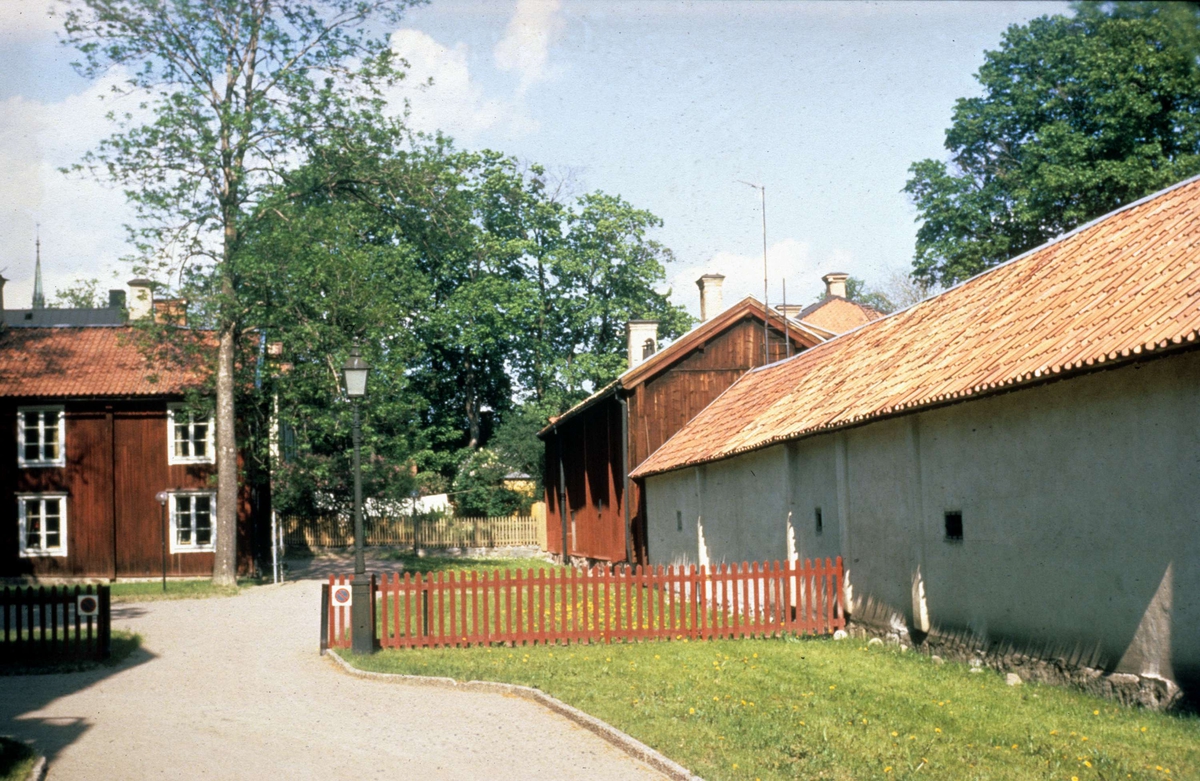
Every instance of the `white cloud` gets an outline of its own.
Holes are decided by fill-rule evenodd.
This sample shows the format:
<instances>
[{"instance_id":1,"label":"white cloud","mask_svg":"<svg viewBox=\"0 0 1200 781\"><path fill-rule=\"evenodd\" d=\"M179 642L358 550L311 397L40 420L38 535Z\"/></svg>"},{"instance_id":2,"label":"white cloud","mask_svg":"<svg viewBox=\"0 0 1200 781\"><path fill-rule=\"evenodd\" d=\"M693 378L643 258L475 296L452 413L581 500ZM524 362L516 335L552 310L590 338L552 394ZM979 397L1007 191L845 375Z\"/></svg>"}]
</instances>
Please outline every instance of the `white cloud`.
<instances>
[{"instance_id":1,"label":"white cloud","mask_svg":"<svg viewBox=\"0 0 1200 781\"><path fill-rule=\"evenodd\" d=\"M44 39L46 33L61 30L62 18L54 14L54 5L47 0L8 0L0 3L0 36L13 40Z\"/></svg>"},{"instance_id":2,"label":"white cloud","mask_svg":"<svg viewBox=\"0 0 1200 781\"><path fill-rule=\"evenodd\" d=\"M832 271L854 271L853 259L846 250L835 249L822 259L815 258L809 242L788 238L767 246L767 271L770 302L774 307L783 301L782 281L786 279L788 302L803 304L812 303L823 288L820 277ZM718 273L726 277L723 287L723 303L728 307L750 294L760 301L763 296L763 258L761 253L744 254L723 250L714 253L708 262L675 268L669 276L673 302L684 306L694 315L699 315L699 296L695 281L704 273Z\"/></svg>"},{"instance_id":3,"label":"white cloud","mask_svg":"<svg viewBox=\"0 0 1200 781\"><path fill-rule=\"evenodd\" d=\"M518 0L515 12L509 23L504 36L495 46L494 55L497 67L502 70L516 72L520 78L519 94L524 94L531 85L549 77L549 48L563 26L560 14L561 0Z\"/></svg>"},{"instance_id":4,"label":"white cloud","mask_svg":"<svg viewBox=\"0 0 1200 781\"><path fill-rule=\"evenodd\" d=\"M416 29L399 29L391 35L391 48L410 64L406 78L393 88L387 98L399 111L407 99L410 108L409 125L416 130L428 132L440 130L454 137L469 141L484 131L496 131L509 136L524 135L537 129L537 122L526 115L519 101L510 102L487 97L482 87L473 80L470 73L467 45L460 42L451 48L440 43L427 34Z\"/></svg>"},{"instance_id":5,"label":"white cloud","mask_svg":"<svg viewBox=\"0 0 1200 781\"><path fill-rule=\"evenodd\" d=\"M41 224L43 275L47 294L80 278L99 277L107 283L116 271L123 277L128 269L118 261L128 250L122 225L133 219L122 193L86 179L62 174L58 169L79 161L83 154L113 130L105 116L113 101L101 99L123 75L117 71L57 103L40 103L17 95L0 104L0 169L6 172L0 180L0 234L8 238L0 247L0 270L12 280L5 288L6 307L28 306L33 286L35 224Z\"/></svg>"}]
</instances>

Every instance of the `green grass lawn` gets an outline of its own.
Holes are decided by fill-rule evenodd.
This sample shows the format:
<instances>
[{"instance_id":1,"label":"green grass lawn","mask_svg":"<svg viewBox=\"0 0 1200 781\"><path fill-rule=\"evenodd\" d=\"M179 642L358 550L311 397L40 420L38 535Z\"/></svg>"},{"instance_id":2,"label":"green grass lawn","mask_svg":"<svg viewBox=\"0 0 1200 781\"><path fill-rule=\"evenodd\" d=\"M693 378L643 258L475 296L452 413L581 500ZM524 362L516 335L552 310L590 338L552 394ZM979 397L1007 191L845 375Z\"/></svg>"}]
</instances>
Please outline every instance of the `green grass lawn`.
<instances>
[{"instance_id":1,"label":"green grass lawn","mask_svg":"<svg viewBox=\"0 0 1200 781\"><path fill-rule=\"evenodd\" d=\"M25 744L8 738L0 737L0 781L25 781L36 760L36 753Z\"/></svg>"},{"instance_id":2,"label":"green grass lawn","mask_svg":"<svg viewBox=\"0 0 1200 781\"><path fill-rule=\"evenodd\" d=\"M795 639L644 643L547 647L390 650L367 657L346 656L356 665L367 670L507 682L534 686L612 724L708 779L1031 779L1092 780L1200 778L1200 719L1134 710L1067 689L1029 684L1012 688L995 672L970 673L965 664L934 665L928 658L890 646L869 646L859 640ZM437 560L413 558L423 572L439 568ZM530 563L495 560L486 567L526 566ZM448 560L455 569L479 566L472 560Z\"/></svg>"},{"instance_id":3,"label":"green grass lawn","mask_svg":"<svg viewBox=\"0 0 1200 781\"><path fill-rule=\"evenodd\" d=\"M402 564L402 572L420 573L441 572L497 571L508 569L514 572L520 570L526 573L531 570L566 570L563 566L536 559L453 557L432 555L420 557L409 550L388 550L377 555L379 559Z\"/></svg>"},{"instance_id":4,"label":"green grass lawn","mask_svg":"<svg viewBox=\"0 0 1200 781\"><path fill-rule=\"evenodd\" d=\"M118 582L111 585L112 602L138 602L235 596L246 588L261 585L264 581L252 578L240 578L236 587L217 587L209 579L195 580L167 580L165 593L161 581L133 582Z\"/></svg>"}]
</instances>

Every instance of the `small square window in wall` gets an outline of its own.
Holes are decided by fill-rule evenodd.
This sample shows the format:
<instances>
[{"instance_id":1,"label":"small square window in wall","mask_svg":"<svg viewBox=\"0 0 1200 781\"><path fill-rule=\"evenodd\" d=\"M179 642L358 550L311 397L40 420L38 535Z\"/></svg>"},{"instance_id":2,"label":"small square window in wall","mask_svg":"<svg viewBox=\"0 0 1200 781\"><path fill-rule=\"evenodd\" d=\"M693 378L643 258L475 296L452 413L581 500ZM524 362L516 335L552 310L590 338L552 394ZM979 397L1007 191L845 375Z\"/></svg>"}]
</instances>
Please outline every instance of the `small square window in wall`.
<instances>
[{"instance_id":1,"label":"small square window in wall","mask_svg":"<svg viewBox=\"0 0 1200 781\"><path fill-rule=\"evenodd\" d=\"M961 511L947 511L944 516L945 528L945 540L952 542L961 542L963 539L963 520Z\"/></svg>"},{"instance_id":2,"label":"small square window in wall","mask_svg":"<svg viewBox=\"0 0 1200 781\"><path fill-rule=\"evenodd\" d=\"M181 404L168 405L169 457L169 464L215 463L214 428L212 416L198 417Z\"/></svg>"},{"instance_id":3,"label":"small square window in wall","mask_svg":"<svg viewBox=\"0 0 1200 781\"><path fill-rule=\"evenodd\" d=\"M814 525L816 535L821 535L823 532L823 523L822 510L820 507L816 507L814 513L815 527Z\"/></svg>"},{"instance_id":4,"label":"small square window in wall","mask_svg":"<svg viewBox=\"0 0 1200 781\"><path fill-rule=\"evenodd\" d=\"M210 552L214 550L215 536L214 517L215 494L205 492L181 492L170 494L171 542L171 553Z\"/></svg>"},{"instance_id":5,"label":"small square window in wall","mask_svg":"<svg viewBox=\"0 0 1200 781\"><path fill-rule=\"evenodd\" d=\"M63 406L51 406L47 407L18 407L18 467L52 467L65 465L64 441L65 437L65 419Z\"/></svg>"},{"instance_id":6,"label":"small square window in wall","mask_svg":"<svg viewBox=\"0 0 1200 781\"><path fill-rule=\"evenodd\" d=\"M18 528L20 544L20 556L25 557L65 557L67 553L67 503L65 494L26 494L17 496L18 506Z\"/></svg>"}]
</instances>

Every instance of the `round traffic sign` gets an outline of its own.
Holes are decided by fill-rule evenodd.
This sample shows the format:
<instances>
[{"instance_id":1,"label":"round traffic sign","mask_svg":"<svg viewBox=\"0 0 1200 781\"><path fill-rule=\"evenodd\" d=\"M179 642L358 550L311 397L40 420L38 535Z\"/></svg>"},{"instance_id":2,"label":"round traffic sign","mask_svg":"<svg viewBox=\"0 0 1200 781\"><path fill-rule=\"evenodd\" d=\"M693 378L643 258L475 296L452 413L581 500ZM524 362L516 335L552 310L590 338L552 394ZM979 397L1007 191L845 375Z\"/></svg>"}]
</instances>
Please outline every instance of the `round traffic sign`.
<instances>
[{"instance_id":1,"label":"round traffic sign","mask_svg":"<svg viewBox=\"0 0 1200 781\"><path fill-rule=\"evenodd\" d=\"M352 592L350 586L341 585L333 587L331 598L335 606L349 606L352 601Z\"/></svg>"},{"instance_id":2,"label":"round traffic sign","mask_svg":"<svg viewBox=\"0 0 1200 781\"><path fill-rule=\"evenodd\" d=\"M99 605L98 598L94 595L84 594L77 597L77 611L80 616L94 616L98 614L99 610Z\"/></svg>"}]
</instances>

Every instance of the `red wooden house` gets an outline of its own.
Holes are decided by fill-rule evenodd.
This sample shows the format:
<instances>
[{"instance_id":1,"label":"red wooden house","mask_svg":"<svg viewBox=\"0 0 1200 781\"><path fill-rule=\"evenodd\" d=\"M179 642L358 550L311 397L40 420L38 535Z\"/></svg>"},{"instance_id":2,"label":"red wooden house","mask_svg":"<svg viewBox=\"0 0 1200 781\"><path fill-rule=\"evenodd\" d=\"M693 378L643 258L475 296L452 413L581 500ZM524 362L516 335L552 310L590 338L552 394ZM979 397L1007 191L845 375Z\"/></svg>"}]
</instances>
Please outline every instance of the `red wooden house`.
<instances>
[{"instance_id":1,"label":"red wooden house","mask_svg":"<svg viewBox=\"0 0 1200 781\"><path fill-rule=\"evenodd\" d=\"M138 346L135 329L125 325L13 327L24 318L5 318L9 325L0 324L0 577L105 578L158 576L162 573L163 511L155 495L167 491L167 575L204 576L212 573L216 528L214 423L211 418L193 414L183 405L184 393L204 380L199 371L152 367ZM267 502L243 486L239 511L239 570L251 570L253 505ZM36 319L43 323L54 318L44 310Z\"/></svg>"}]
</instances>

